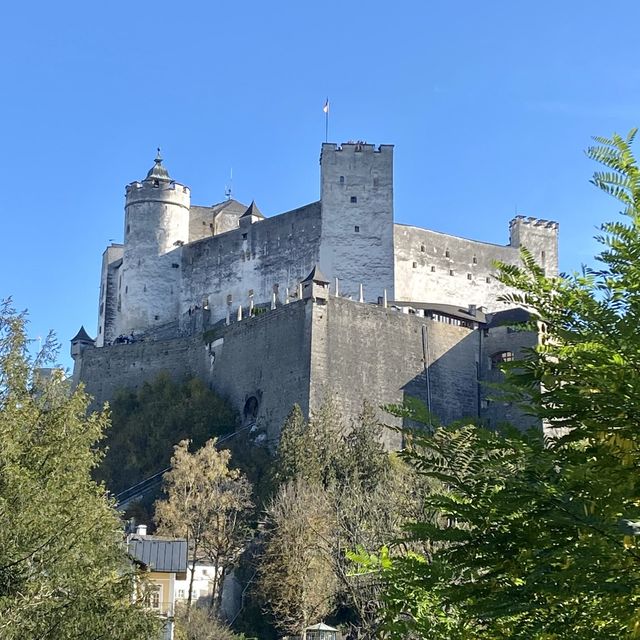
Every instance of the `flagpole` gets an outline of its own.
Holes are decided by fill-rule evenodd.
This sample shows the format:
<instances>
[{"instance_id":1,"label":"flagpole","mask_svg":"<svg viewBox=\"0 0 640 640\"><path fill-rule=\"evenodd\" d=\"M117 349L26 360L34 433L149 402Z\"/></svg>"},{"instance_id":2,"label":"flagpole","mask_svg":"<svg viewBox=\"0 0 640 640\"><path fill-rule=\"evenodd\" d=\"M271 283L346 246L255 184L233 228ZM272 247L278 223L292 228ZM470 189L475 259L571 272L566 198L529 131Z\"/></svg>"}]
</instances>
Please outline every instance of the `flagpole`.
<instances>
[{"instance_id":1,"label":"flagpole","mask_svg":"<svg viewBox=\"0 0 640 640\"><path fill-rule=\"evenodd\" d=\"M327 98L323 109L325 113L325 142L328 142L328 135L329 113L329 100L327 96Z\"/></svg>"}]
</instances>

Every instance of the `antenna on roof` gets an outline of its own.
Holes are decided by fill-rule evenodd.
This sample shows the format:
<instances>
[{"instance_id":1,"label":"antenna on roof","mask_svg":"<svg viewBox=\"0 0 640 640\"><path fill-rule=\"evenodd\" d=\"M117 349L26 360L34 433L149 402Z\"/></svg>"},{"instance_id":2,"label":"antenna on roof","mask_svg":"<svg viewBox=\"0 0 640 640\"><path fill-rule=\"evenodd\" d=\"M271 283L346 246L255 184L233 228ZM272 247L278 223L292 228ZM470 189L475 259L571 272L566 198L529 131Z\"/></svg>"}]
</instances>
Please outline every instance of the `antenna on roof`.
<instances>
[{"instance_id":1,"label":"antenna on roof","mask_svg":"<svg viewBox=\"0 0 640 640\"><path fill-rule=\"evenodd\" d=\"M229 184L225 186L225 188L224 193L227 200L230 200L232 196L232 192L233 172L231 167L230 172L230 177Z\"/></svg>"}]
</instances>

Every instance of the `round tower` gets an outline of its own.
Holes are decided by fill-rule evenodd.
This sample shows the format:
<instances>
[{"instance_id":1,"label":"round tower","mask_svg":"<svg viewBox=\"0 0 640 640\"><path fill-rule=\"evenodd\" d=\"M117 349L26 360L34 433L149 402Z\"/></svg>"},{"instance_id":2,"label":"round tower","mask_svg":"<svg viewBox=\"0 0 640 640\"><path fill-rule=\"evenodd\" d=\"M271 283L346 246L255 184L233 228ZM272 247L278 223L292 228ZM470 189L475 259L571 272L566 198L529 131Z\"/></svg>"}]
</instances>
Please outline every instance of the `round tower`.
<instances>
[{"instance_id":1,"label":"round tower","mask_svg":"<svg viewBox=\"0 0 640 640\"><path fill-rule=\"evenodd\" d=\"M163 163L159 148L154 164L142 182L134 182L126 186L126 193L123 259L117 286L118 295L117 304L119 318L118 327L121 334L144 331L152 327L176 320L178 316L181 263L181 246L189 241L190 188L173 181Z\"/></svg>"}]
</instances>

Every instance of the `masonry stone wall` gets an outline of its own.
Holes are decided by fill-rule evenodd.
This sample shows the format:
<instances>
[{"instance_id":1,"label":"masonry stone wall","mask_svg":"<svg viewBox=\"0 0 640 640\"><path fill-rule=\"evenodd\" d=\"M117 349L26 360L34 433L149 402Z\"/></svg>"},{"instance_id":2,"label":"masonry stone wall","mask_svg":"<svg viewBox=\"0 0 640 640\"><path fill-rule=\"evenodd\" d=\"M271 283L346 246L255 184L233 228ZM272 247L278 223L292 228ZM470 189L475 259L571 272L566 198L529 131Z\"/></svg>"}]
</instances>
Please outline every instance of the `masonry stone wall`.
<instances>
[{"instance_id":1,"label":"masonry stone wall","mask_svg":"<svg viewBox=\"0 0 640 640\"><path fill-rule=\"evenodd\" d=\"M505 246L471 240L425 229L399 224L394 225L396 300L465 305L473 304L491 311L503 310L508 305L497 299L509 290L497 280L495 261L520 265L520 248L525 245L548 275L557 275L557 223L520 216L510 222L510 244Z\"/></svg>"},{"instance_id":2,"label":"masonry stone wall","mask_svg":"<svg viewBox=\"0 0 640 640\"><path fill-rule=\"evenodd\" d=\"M311 409L317 409L327 397L333 397L338 403L342 414L348 419L359 415L364 400L376 408L389 403L401 403L406 396L419 397L444 422L477 416L479 407L477 369L479 357L479 339L477 331L434 321L394 310L332 297L326 305L315 305L312 329L311 389ZM390 431L387 435L387 446L397 449L401 436ZM389 415L381 415L382 419L390 424L395 422Z\"/></svg>"},{"instance_id":3,"label":"masonry stone wall","mask_svg":"<svg viewBox=\"0 0 640 640\"><path fill-rule=\"evenodd\" d=\"M324 143L322 147L321 166L322 235L319 262L324 274L334 283L335 278L339 279L341 293L357 300L360 283L364 288L364 298L369 301L376 301L386 288L389 299L393 298L394 275L393 244L393 145L385 145L375 148L373 144L355 143L345 143L340 146Z\"/></svg>"},{"instance_id":4,"label":"masonry stone wall","mask_svg":"<svg viewBox=\"0 0 640 640\"><path fill-rule=\"evenodd\" d=\"M160 372L166 372L175 380L196 376L229 400L244 422L255 422L265 429L270 443L274 441L293 404L298 403L306 413L309 407L310 327L312 301L293 302L258 316L217 328L207 333L205 341L202 334L190 337L112 345L99 348L87 347L76 361L74 379L83 382L88 393L94 397L93 409L113 398L117 390L122 388L135 389L146 381L152 381Z\"/></svg>"},{"instance_id":5,"label":"masonry stone wall","mask_svg":"<svg viewBox=\"0 0 640 640\"><path fill-rule=\"evenodd\" d=\"M245 316L252 296L255 305L270 303L274 292L278 303L283 303L288 291L294 295L298 283L307 276L319 259L320 225L320 206L318 202L305 207L232 230L220 235L207 238L183 247L181 267L181 316L187 313L189 308L202 305L205 300L208 305L212 323L225 318L229 307L230 315L235 316L239 305L244 307Z\"/></svg>"},{"instance_id":6,"label":"masonry stone wall","mask_svg":"<svg viewBox=\"0 0 640 640\"><path fill-rule=\"evenodd\" d=\"M294 404L299 404L305 414L309 408L309 378L311 351L310 344L310 325L313 304L311 300L301 300L268 311L258 316L234 323L220 331L219 337L212 336L207 348L207 370L202 375L218 392L227 397L240 414L243 423L256 421L257 426L265 429L269 444L275 448L281 427Z\"/></svg>"},{"instance_id":7,"label":"masonry stone wall","mask_svg":"<svg viewBox=\"0 0 640 640\"><path fill-rule=\"evenodd\" d=\"M190 195L189 189L174 182L160 182L156 185L148 179L140 183L133 183L127 187L124 252L119 283L118 304L120 311L116 324L118 333L128 334L133 331L140 331L175 319L179 314L180 262L181 244L188 242Z\"/></svg>"},{"instance_id":8,"label":"masonry stone wall","mask_svg":"<svg viewBox=\"0 0 640 640\"><path fill-rule=\"evenodd\" d=\"M528 352L538 344L538 337L536 333L522 330L517 327L506 324L481 331L482 349L483 356L480 362L480 371L483 382L481 390L482 397L481 404L483 418L488 427L494 428L503 423L515 425L524 430L531 427L542 427L540 421L525 414L515 403L503 398L499 389L494 386L504 381L504 375L500 369L492 360L497 354L507 352L513 354L513 359L518 360L527 357Z\"/></svg>"},{"instance_id":9,"label":"masonry stone wall","mask_svg":"<svg viewBox=\"0 0 640 640\"><path fill-rule=\"evenodd\" d=\"M119 268L122 262L123 250L123 244L112 244L104 251L102 260L98 318L98 327L96 341L96 346L100 347L113 341L116 336L117 301Z\"/></svg>"}]
</instances>

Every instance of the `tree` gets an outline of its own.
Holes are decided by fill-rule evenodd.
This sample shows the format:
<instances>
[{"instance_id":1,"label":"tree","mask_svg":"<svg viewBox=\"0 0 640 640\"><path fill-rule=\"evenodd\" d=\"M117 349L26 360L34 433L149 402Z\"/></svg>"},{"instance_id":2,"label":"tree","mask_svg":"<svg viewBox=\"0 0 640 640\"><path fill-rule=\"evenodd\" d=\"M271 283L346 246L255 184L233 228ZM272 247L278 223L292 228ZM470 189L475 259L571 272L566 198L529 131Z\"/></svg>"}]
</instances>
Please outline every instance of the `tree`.
<instances>
[{"instance_id":1,"label":"tree","mask_svg":"<svg viewBox=\"0 0 640 640\"><path fill-rule=\"evenodd\" d=\"M412 528L412 538L437 540L442 544L430 560L423 556L369 559L386 579L390 637L422 637L423 632L434 638L616 638L640 636L640 544L640 435L637 428L640 400L640 173L631 147L636 131L626 137L599 138L587 154L607 167L594 175L593 183L622 203L627 221L604 224L599 239L604 248L597 258L601 266L570 276L547 278L528 252L523 253L524 267L501 265L501 280L518 291L506 299L527 308L540 332L540 343L525 359L507 365L505 394L547 425L551 438L540 433L490 432L478 427L459 425L417 435L415 448L406 454L421 471L443 482L441 490L426 500L441 517L436 524L424 522Z\"/></svg>"},{"instance_id":2,"label":"tree","mask_svg":"<svg viewBox=\"0 0 640 640\"><path fill-rule=\"evenodd\" d=\"M174 449L170 471L164 476L164 488L168 499L156 502L156 518L161 533L187 537L190 549L191 576L186 609L191 608L194 568L199 559L203 557L212 562L212 598L210 604L211 614L217 614L220 606L224 579L244 548L248 534L245 518L251 506L251 486L242 473L229 467L230 451L216 449L216 440L208 440L205 445L193 453L189 452L189 440L182 440Z\"/></svg>"},{"instance_id":3,"label":"tree","mask_svg":"<svg viewBox=\"0 0 640 640\"><path fill-rule=\"evenodd\" d=\"M96 447L108 425L108 417L105 412L86 415L89 399L81 387L71 391L62 371L55 369L50 377L38 376L38 368L55 356L57 346L52 336L47 340L41 353L34 359L29 356L24 314L17 314L7 300L0 308L0 637L8 640L30 638L152 638L158 632L158 620L132 602L133 568L127 555L121 523L103 488L91 479L91 472L101 459Z\"/></svg>"},{"instance_id":4,"label":"tree","mask_svg":"<svg viewBox=\"0 0 640 640\"><path fill-rule=\"evenodd\" d=\"M306 423L299 409L294 409L283 427L276 465L276 475L283 482L267 514L268 527L265 550L261 564L261 589L265 593L268 607L285 632L300 633L300 624L312 622L309 611L320 617L321 612L335 611L338 619L349 625L357 638L373 638L381 621L380 582L370 575L356 575L347 554L350 549L371 552L400 534L402 525L419 510L416 488L417 477L411 468L385 451L382 442L382 427L371 408L365 404L359 417L347 426L339 421L337 408L329 402ZM319 594L306 570L312 564L321 588Z\"/></svg>"},{"instance_id":5,"label":"tree","mask_svg":"<svg viewBox=\"0 0 640 640\"><path fill-rule=\"evenodd\" d=\"M176 607L176 617L175 640L243 640L245 636L239 636L235 634L226 626L218 620L211 617L206 609L200 608L187 609L183 604Z\"/></svg>"},{"instance_id":6,"label":"tree","mask_svg":"<svg viewBox=\"0 0 640 640\"><path fill-rule=\"evenodd\" d=\"M260 562L260 586L277 627L288 634L302 635L308 626L332 611L337 585L331 564L328 560L332 550L332 537L335 517L329 497L322 487L307 480L300 478L291 480L281 486L267 513L270 527L269 533Z\"/></svg>"},{"instance_id":7,"label":"tree","mask_svg":"<svg viewBox=\"0 0 640 640\"><path fill-rule=\"evenodd\" d=\"M188 437L195 448L201 447L207 439L232 432L237 424L237 416L227 403L198 379L194 378L178 383L172 380L167 373L162 373L150 382L146 382L137 390L120 390L111 403L111 425L105 441L106 456L95 473L98 479L105 482L110 490L116 493L125 489L169 466L173 445Z\"/></svg>"}]
</instances>

